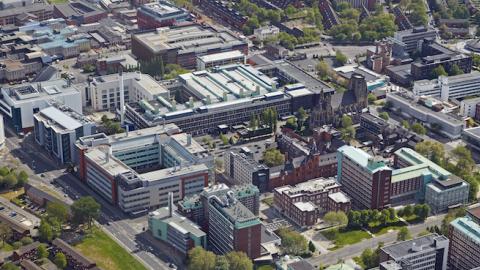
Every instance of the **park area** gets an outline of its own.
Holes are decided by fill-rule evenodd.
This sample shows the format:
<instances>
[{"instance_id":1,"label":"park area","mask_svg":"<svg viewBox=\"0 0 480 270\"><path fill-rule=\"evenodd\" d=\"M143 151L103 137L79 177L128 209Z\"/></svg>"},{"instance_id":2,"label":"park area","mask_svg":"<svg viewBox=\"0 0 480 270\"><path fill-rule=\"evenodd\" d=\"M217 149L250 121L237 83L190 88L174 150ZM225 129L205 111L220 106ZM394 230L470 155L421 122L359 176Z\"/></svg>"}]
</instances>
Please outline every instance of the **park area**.
<instances>
[{"instance_id":1,"label":"park area","mask_svg":"<svg viewBox=\"0 0 480 270\"><path fill-rule=\"evenodd\" d=\"M79 244L74 247L87 257L96 262L99 267L106 270L125 270L130 269L145 270L147 269L130 254L104 232L100 229L94 226L91 231Z\"/></svg>"}]
</instances>

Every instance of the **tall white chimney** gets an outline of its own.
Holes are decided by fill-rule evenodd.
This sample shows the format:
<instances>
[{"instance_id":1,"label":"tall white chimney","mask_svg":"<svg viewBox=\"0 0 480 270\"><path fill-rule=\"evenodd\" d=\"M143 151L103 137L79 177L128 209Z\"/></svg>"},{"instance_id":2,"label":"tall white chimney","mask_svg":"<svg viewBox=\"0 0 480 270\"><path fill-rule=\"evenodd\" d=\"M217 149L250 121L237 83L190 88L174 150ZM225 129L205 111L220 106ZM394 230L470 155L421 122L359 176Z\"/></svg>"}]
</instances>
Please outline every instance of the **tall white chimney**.
<instances>
[{"instance_id":1,"label":"tall white chimney","mask_svg":"<svg viewBox=\"0 0 480 270\"><path fill-rule=\"evenodd\" d=\"M120 100L120 111L121 123L122 127L124 125L125 115L125 104L124 89L123 72L120 68L119 77L119 82Z\"/></svg>"},{"instance_id":2,"label":"tall white chimney","mask_svg":"<svg viewBox=\"0 0 480 270\"><path fill-rule=\"evenodd\" d=\"M168 203L169 217L172 217L173 215L173 192L169 192L168 195Z\"/></svg>"}]
</instances>

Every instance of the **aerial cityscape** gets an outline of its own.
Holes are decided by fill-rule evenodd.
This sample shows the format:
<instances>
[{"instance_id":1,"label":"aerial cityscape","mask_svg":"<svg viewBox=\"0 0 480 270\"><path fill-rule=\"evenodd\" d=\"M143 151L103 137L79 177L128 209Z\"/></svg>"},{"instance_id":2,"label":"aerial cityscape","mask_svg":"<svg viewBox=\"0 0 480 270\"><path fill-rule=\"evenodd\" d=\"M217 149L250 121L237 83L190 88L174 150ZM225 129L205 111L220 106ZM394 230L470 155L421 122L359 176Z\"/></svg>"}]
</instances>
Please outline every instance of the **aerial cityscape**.
<instances>
[{"instance_id":1,"label":"aerial cityscape","mask_svg":"<svg viewBox=\"0 0 480 270\"><path fill-rule=\"evenodd\" d=\"M1 0L0 13L0 270L449 270L480 270L480 0L27 0Z\"/></svg>"}]
</instances>

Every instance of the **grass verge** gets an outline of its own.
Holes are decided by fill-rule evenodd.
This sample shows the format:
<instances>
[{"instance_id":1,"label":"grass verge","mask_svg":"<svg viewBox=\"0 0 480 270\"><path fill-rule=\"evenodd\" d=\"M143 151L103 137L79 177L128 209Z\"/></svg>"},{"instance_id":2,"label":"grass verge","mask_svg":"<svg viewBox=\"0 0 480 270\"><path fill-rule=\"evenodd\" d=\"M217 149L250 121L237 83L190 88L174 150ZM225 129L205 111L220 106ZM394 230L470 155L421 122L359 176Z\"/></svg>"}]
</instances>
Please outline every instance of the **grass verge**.
<instances>
[{"instance_id":1,"label":"grass verge","mask_svg":"<svg viewBox=\"0 0 480 270\"><path fill-rule=\"evenodd\" d=\"M148 270L139 262L108 235L99 228L93 228L89 235L84 238L79 244L74 247L87 257L96 262L99 267L106 270L126 270L130 269L143 270Z\"/></svg>"},{"instance_id":2,"label":"grass verge","mask_svg":"<svg viewBox=\"0 0 480 270\"><path fill-rule=\"evenodd\" d=\"M356 229L350 230L343 228L339 229L337 228L326 230L321 232L327 239L333 242L335 246L332 250L338 249L345 246L354 244L359 242L364 239L368 239L372 237L368 232L361 230Z\"/></svg>"}]
</instances>

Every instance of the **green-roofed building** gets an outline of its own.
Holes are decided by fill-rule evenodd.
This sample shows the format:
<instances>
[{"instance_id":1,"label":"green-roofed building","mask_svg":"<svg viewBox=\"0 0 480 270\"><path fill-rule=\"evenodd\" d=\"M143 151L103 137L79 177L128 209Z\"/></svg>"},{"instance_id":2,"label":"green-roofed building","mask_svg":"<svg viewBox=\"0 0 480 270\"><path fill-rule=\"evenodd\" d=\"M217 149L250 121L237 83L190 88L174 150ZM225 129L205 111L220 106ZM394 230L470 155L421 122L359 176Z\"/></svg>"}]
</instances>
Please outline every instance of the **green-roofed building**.
<instances>
[{"instance_id":1,"label":"green-roofed building","mask_svg":"<svg viewBox=\"0 0 480 270\"><path fill-rule=\"evenodd\" d=\"M364 151L349 145L345 145L338 149L337 155L338 167L337 181L342 185L343 191L352 198L353 204L360 208L375 209L383 209L389 207L390 201L390 188L392 169L381 160L377 159L377 157L373 157Z\"/></svg>"},{"instance_id":2,"label":"green-roofed building","mask_svg":"<svg viewBox=\"0 0 480 270\"><path fill-rule=\"evenodd\" d=\"M433 213L442 212L453 206L462 205L468 202L469 188L469 184L458 177L452 174L435 163L410 148L401 148L395 152L395 167L400 168L392 171L391 198L391 203L396 204L410 200L425 201L430 207Z\"/></svg>"}]
</instances>

